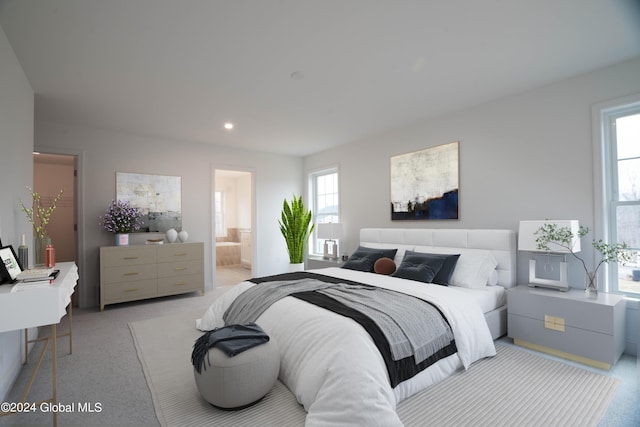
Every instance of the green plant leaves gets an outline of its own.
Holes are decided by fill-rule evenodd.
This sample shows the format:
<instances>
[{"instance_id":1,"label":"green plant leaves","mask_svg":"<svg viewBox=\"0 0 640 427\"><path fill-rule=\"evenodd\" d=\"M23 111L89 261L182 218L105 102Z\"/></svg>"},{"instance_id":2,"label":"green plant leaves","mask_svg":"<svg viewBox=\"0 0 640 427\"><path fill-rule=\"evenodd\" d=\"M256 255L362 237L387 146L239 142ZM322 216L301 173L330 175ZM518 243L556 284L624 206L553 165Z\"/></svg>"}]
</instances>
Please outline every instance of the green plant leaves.
<instances>
[{"instance_id":1,"label":"green plant leaves","mask_svg":"<svg viewBox=\"0 0 640 427\"><path fill-rule=\"evenodd\" d=\"M286 241L289 257L291 263L302 263L304 260L304 255L309 235L313 232L315 225L311 224L312 214L311 210L306 210L302 200L302 196L298 197L294 195L290 203L284 198L283 206L279 223L281 232Z\"/></svg>"}]
</instances>

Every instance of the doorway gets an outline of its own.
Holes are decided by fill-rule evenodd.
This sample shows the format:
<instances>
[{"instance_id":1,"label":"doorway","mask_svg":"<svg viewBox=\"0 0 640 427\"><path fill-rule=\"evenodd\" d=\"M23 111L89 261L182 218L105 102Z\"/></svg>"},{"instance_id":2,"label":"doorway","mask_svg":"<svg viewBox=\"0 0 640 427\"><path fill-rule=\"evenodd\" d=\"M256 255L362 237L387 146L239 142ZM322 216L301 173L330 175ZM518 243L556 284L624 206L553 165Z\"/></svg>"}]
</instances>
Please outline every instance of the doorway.
<instances>
[{"instance_id":1,"label":"doorway","mask_svg":"<svg viewBox=\"0 0 640 427\"><path fill-rule=\"evenodd\" d=\"M50 206L57 194L62 190L62 195L58 202L47 227L48 233L56 250L56 260L60 262L71 261L75 262L77 253L76 240L75 188L76 166L76 156L65 155L34 153L34 164L33 190L40 195L44 206Z\"/></svg>"},{"instance_id":2,"label":"doorway","mask_svg":"<svg viewBox=\"0 0 640 427\"><path fill-rule=\"evenodd\" d=\"M214 217L216 281L216 286L227 286L234 285L251 277L253 268L253 240L254 234L253 223L253 173L248 171L221 169L216 169L214 179Z\"/></svg>"}]
</instances>

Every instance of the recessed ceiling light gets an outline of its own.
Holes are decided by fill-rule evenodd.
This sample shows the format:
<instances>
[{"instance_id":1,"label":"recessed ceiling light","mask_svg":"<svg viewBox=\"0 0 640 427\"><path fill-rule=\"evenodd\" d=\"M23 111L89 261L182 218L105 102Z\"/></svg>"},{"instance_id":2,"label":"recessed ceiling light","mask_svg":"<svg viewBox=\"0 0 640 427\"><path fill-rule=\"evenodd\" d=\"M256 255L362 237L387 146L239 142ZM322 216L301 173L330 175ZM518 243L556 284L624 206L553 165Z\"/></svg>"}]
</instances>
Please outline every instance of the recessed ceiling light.
<instances>
[{"instance_id":1,"label":"recessed ceiling light","mask_svg":"<svg viewBox=\"0 0 640 427\"><path fill-rule=\"evenodd\" d=\"M224 128L227 130L232 130L234 126L233 123L229 122L228 122L224 124Z\"/></svg>"}]
</instances>

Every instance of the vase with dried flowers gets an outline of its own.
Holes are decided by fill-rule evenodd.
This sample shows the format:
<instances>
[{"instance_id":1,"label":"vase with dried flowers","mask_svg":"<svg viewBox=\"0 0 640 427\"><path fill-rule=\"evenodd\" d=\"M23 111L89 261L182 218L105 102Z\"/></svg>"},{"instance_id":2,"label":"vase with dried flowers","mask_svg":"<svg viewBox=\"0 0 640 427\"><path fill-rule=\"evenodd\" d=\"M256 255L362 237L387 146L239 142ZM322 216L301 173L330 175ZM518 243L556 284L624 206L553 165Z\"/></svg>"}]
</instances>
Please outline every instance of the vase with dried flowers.
<instances>
[{"instance_id":1,"label":"vase with dried flowers","mask_svg":"<svg viewBox=\"0 0 640 427\"><path fill-rule=\"evenodd\" d=\"M32 198L32 202L31 207L27 207L21 199L19 200L22 211L26 214L28 221L32 224L34 232L34 261L36 266L44 265L45 261L45 247L52 243L47 231L47 227L51 220L52 215L56 208L58 202L62 196L64 190L60 190L58 194L53 198L51 203L48 207L44 207L41 195L27 186Z\"/></svg>"},{"instance_id":2,"label":"vase with dried flowers","mask_svg":"<svg viewBox=\"0 0 640 427\"><path fill-rule=\"evenodd\" d=\"M621 243L611 244L605 243L600 239L596 240L592 240L592 246L601 256L599 261L595 264L595 268L589 269L585 261L574 252L573 244L575 237L572 230L568 227L561 227L555 224L550 223L546 223L535 232L537 248L544 250L550 250L549 244L552 243L567 249L572 256L579 260L585 271L585 293L590 298L597 298L598 292L597 274L599 269L604 263L615 262L619 263L623 265L631 259L630 246L626 243ZM577 237L582 238L590 232L588 227L580 226L577 232Z\"/></svg>"},{"instance_id":3,"label":"vase with dried flowers","mask_svg":"<svg viewBox=\"0 0 640 427\"><path fill-rule=\"evenodd\" d=\"M142 213L141 208L133 207L128 200L115 200L111 202L104 215L99 217L99 224L108 232L116 233L116 238L115 242L117 246L128 245L129 240L128 237L129 233L140 230L142 223Z\"/></svg>"}]
</instances>

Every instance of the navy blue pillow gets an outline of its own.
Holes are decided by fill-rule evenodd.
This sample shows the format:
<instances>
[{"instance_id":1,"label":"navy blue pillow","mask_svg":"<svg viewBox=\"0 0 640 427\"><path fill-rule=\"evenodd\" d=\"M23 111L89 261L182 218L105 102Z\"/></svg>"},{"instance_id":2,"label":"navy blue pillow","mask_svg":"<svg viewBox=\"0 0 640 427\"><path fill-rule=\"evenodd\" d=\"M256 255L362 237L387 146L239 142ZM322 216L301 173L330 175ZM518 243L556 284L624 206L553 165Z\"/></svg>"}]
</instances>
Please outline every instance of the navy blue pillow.
<instances>
[{"instance_id":1,"label":"navy blue pillow","mask_svg":"<svg viewBox=\"0 0 640 427\"><path fill-rule=\"evenodd\" d=\"M428 283L432 283L434 278L441 268L444 262L444 258L429 256L424 256L425 254L410 251L406 251L402 262L396 271L391 276Z\"/></svg>"},{"instance_id":2,"label":"navy blue pillow","mask_svg":"<svg viewBox=\"0 0 640 427\"><path fill-rule=\"evenodd\" d=\"M439 257L444 260L442 266L434 278L433 283L446 286L449 286L452 275L459 258L461 254L424 254L433 257Z\"/></svg>"},{"instance_id":3,"label":"navy blue pillow","mask_svg":"<svg viewBox=\"0 0 640 427\"><path fill-rule=\"evenodd\" d=\"M341 267L343 268L368 272L374 272L374 265L377 260L381 258L394 258L397 251L397 249L378 249L359 246L357 250L351 255L346 263Z\"/></svg>"}]
</instances>

